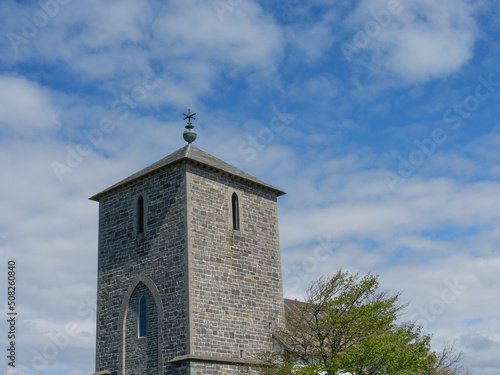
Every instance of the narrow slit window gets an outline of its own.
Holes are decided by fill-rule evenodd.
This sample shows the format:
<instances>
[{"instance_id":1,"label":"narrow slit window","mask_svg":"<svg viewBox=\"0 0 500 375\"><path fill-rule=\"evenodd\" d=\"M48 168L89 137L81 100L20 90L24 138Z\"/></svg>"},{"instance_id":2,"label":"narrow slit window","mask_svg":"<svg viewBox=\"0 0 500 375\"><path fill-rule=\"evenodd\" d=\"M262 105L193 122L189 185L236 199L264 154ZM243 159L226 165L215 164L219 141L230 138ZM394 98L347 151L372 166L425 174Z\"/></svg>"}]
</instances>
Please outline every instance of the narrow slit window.
<instances>
[{"instance_id":1,"label":"narrow slit window","mask_svg":"<svg viewBox=\"0 0 500 375\"><path fill-rule=\"evenodd\" d=\"M239 208L238 197L236 193L233 193L232 198L232 215L233 229L235 230L239 230L240 228L239 212Z\"/></svg>"},{"instance_id":2,"label":"narrow slit window","mask_svg":"<svg viewBox=\"0 0 500 375\"><path fill-rule=\"evenodd\" d=\"M138 336L141 337L146 337L147 335L147 299L145 295L143 295L140 299L138 309Z\"/></svg>"},{"instance_id":3,"label":"narrow slit window","mask_svg":"<svg viewBox=\"0 0 500 375\"><path fill-rule=\"evenodd\" d=\"M141 194L138 198L137 203L137 233L140 234L144 233L144 200Z\"/></svg>"}]
</instances>

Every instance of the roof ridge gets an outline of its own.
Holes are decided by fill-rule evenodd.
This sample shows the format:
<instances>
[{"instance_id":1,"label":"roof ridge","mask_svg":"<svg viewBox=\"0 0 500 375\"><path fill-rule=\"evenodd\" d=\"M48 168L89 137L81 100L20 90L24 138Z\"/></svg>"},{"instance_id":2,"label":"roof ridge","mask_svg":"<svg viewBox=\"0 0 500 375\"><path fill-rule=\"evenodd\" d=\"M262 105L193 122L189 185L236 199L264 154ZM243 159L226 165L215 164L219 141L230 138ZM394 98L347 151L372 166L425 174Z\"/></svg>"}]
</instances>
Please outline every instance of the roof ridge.
<instances>
[{"instance_id":1,"label":"roof ridge","mask_svg":"<svg viewBox=\"0 0 500 375\"><path fill-rule=\"evenodd\" d=\"M185 150L186 148L185 152L184 157L188 157L192 144L190 143L188 143L187 146L184 146Z\"/></svg>"},{"instance_id":2,"label":"roof ridge","mask_svg":"<svg viewBox=\"0 0 500 375\"><path fill-rule=\"evenodd\" d=\"M191 144L188 144L180 149L150 165L122 180L88 199L98 201L103 197L113 192L148 176L157 171L184 160L189 160L221 171L239 179L245 180L252 183L273 191L279 195L283 195L287 193L253 176L230 164L217 157L210 154Z\"/></svg>"}]
</instances>

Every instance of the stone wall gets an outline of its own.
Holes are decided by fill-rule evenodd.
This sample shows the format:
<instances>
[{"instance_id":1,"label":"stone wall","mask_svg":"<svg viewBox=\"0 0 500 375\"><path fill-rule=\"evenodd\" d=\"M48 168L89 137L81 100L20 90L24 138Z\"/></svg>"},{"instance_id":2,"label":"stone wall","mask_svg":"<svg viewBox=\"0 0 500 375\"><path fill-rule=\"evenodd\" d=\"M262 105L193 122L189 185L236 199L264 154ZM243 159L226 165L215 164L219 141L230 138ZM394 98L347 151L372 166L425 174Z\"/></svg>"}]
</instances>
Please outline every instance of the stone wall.
<instances>
[{"instance_id":1,"label":"stone wall","mask_svg":"<svg viewBox=\"0 0 500 375\"><path fill-rule=\"evenodd\" d=\"M146 375L154 375L158 374L158 354L159 346L158 327L159 321L155 301L153 295L145 284L141 282L137 286L131 296L128 305L125 316L125 339L124 350L127 354L125 358L125 369L132 369L136 372ZM143 337L138 337L138 320L139 300L142 296L146 296L147 318L147 334Z\"/></svg>"},{"instance_id":2,"label":"stone wall","mask_svg":"<svg viewBox=\"0 0 500 375\"><path fill-rule=\"evenodd\" d=\"M185 191L185 166L178 166L162 174L157 175L102 199L100 203L99 238L97 329L96 362L96 371L110 370L112 374L122 373L123 363L123 335L126 312L138 278L151 280L152 289L157 289L159 304L158 314L164 316L158 327L161 344L159 363L166 363L175 356L188 354L187 273ZM146 222L144 234L136 234L136 221L137 199L140 194L144 197ZM170 370L164 369L163 374L170 374ZM135 372L127 370L128 375Z\"/></svg>"},{"instance_id":3,"label":"stone wall","mask_svg":"<svg viewBox=\"0 0 500 375\"><path fill-rule=\"evenodd\" d=\"M258 371L254 369L244 365L233 364L229 364L213 363L201 361L191 361L190 371L191 369L190 375L258 375Z\"/></svg>"},{"instance_id":4,"label":"stone wall","mask_svg":"<svg viewBox=\"0 0 500 375\"><path fill-rule=\"evenodd\" d=\"M283 321L283 302L276 193L225 176L215 170L187 163L182 163L160 173L100 199L97 328L96 371L110 370L111 374L213 375L239 375L246 361L254 361L262 350L271 348L272 325ZM148 295L151 335L144 339L138 339L136 323L137 299L144 293ZM233 230L231 199L234 192L238 195L240 222L239 230ZM144 233L139 233L137 203L139 195L144 199Z\"/></svg>"},{"instance_id":5,"label":"stone wall","mask_svg":"<svg viewBox=\"0 0 500 375\"><path fill-rule=\"evenodd\" d=\"M205 356L254 360L261 351L271 348L271 324L283 319L283 302L276 194L238 182L208 170L188 165L187 184L189 249L191 354ZM240 230L233 230L231 199L234 192L238 195L240 220Z\"/></svg>"}]
</instances>

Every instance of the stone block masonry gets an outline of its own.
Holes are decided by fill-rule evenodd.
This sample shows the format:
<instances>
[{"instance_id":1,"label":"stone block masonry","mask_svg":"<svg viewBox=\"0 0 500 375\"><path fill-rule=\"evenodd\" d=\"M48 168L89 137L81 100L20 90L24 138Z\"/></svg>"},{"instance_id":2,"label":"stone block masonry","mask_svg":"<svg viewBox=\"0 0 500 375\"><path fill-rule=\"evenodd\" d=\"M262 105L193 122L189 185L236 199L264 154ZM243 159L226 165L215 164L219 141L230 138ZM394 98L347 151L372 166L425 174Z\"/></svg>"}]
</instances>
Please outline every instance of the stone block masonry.
<instances>
[{"instance_id":1,"label":"stone block masonry","mask_svg":"<svg viewBox=\"0 0 500 375\"><path fill-rule=\"evenodd\" d=\"M191 352L195 355L246 359L255 359L260 351L270 348L271 336L269 321L283 321L283 302L276 195L197 167L188 166L187 181L189 265ZM238 195L240 220L240 230L234 230L232 224L231 199L234 192Z\"/></svg>"},{"instance_id":2,"label":"stone block masonry","mask_svg":"<svg viewBox=\"0 0 500 375\"><path fill-rule=\"evenodd\" d=\"M141 360L151 362L150 357L155 357L157 366L168 363L171 358L188 353L188 310L187 268L185 212L185 186L184 167L179 166L164 174L158 175L100 201L99 240L97 328L96 371L110 370L112 374L134 373L133 370L125 372L127 364L139 363L139 353L144 356ZM145 280L149 280L148 326L150 331L156 327L159 333L139 339L132 319L136 314L136 294L128 295L129 289L145 290L147 284ZM134 233L136 202L139 195L144 195L148 220L143 235ZM162 321L158 321L159 314L163 316ZM156 300L152 298L156 288ZM156 301L161 310L157 312Z\"/></svg>"},{"instance_id":3,"label":"stone block masonry","mask_svg":"<svg viewBox=\"0 0 500 375\"><path fill-rule=\"evenodd\" d=\"M96 373L124 374L199 375L239 375L249 362L254 364L262 350L271 349L271 326L282 323L284 315L277 207L277 196L283 193L242 172L240 176L228 173L228 166L198 149L193 150L203 162L181 157L186 148L178 151L158 170L151 166L140 172L140 179L133 176L92 198L99 201L99 240ZM234 230L235 203L239 223ZM148 328L144 332L138 328L141 324ZM140 316L147 317L140 325Z\"/></svg>"}]
</instances>

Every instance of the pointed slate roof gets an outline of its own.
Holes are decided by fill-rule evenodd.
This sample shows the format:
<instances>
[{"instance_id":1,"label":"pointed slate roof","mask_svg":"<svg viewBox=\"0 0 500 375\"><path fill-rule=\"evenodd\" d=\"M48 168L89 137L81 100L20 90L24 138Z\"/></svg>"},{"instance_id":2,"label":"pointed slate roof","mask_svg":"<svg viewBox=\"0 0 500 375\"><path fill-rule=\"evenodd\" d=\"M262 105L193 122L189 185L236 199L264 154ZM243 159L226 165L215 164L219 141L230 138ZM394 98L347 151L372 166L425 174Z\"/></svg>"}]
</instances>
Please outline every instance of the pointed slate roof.
<instances>
[{"instance_id":1,"label":"pointed slate roof","mask_svg":"<svg viewBox=\"0 0 500 375\"><path fill-rule=\"evenodd\" d=\"M115 184L88 199L98 201L102 198L126 187L136 183L175 164L182 162L189 162L202 165L206 167L213 168L238 180L242 180L253 185L257 185L265 189L275 192L279 196L287 193L239 169L204 151L191 144L189 144L136 173Z\"/></svg>"}]
</instances>

